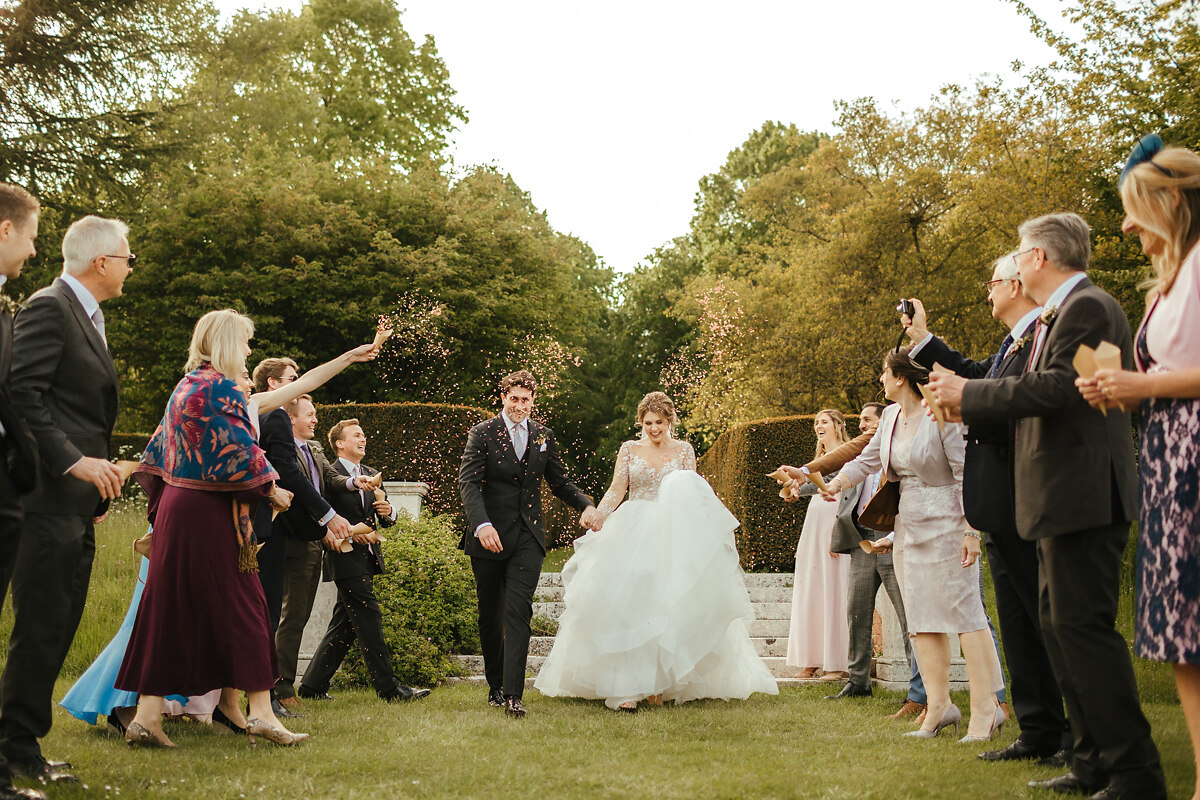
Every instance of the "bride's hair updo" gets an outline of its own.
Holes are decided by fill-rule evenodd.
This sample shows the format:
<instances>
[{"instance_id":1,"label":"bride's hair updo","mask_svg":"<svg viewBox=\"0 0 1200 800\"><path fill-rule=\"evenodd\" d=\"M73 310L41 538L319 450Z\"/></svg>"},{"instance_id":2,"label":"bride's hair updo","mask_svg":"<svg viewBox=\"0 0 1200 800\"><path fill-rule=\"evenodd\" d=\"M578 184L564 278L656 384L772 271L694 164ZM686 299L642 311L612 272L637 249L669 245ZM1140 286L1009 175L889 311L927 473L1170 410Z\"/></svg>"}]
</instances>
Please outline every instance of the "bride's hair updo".
<instances>
[{"instance_id":1,"label":"bride's hair updo","mask_svg":"<svg viewBox=\"0 0 1200 800\"><path fill-rule=\"evenodd\" d=\"M657 413L668 421L672 432L678 424L678 420L674 403L666 394L660 391L656 391L646 394L637 406L637 420L640 425L647 413Z\"/></svg>"}]
</instances>

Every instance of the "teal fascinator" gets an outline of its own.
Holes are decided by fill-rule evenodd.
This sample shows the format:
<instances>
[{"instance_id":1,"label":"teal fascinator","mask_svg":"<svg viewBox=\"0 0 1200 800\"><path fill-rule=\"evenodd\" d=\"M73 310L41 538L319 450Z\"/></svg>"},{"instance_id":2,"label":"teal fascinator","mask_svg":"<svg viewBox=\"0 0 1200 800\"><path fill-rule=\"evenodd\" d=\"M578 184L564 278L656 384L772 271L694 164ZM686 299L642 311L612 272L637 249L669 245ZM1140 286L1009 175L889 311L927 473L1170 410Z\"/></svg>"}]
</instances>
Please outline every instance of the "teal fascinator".
<instances>
[{"instance_id":1,"label":"teal fascinator","mask_svg":"<svg viewBox=\"0 0 1200 800\"><path fill-rule=\"evenodd\" d=\"M1148 163L1168 177L1174 177L1174 173L1170 170L1153 161L1153 157L1164 149L1163 139L1157 134L1148 134L1140 139L1133 148L1121 173L1118 185L1122 183L1128 173L1137 166L1143 163Z\"/></svg>"}]
</instances>

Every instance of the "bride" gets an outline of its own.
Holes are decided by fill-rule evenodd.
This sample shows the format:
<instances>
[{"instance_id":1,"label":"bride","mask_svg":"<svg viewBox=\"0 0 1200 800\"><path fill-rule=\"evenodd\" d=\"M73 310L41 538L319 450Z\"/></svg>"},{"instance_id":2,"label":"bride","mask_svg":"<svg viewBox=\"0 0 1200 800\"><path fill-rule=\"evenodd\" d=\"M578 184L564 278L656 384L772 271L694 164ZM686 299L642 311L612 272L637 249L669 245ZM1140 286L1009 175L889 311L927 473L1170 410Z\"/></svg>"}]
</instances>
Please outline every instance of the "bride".
<instances>
[{"instance_id":1,"label":"bride","mask_svg":"<svg viewBox=\"0 0 1200 800\"><path fill-rule=\"evenodd\" d=\"M639 403L637 417L642 429L641 442L627 441L621 445L613 481L598 508L592 531L574 542L575 553L563 570L565 608L553 648L534 685L543 695L604 699L607 707L635 713L639 700L658 705L665 699L679 703L701 698L744 699L754 692L778 694L776 682L750 642L746 626L754 616L732 536L739 523L697 472L694 448L670 435L677 420L673 403L663 392L651 392ZM630 500L617 508L628 488Z\"/></svg>"}]
</instances>

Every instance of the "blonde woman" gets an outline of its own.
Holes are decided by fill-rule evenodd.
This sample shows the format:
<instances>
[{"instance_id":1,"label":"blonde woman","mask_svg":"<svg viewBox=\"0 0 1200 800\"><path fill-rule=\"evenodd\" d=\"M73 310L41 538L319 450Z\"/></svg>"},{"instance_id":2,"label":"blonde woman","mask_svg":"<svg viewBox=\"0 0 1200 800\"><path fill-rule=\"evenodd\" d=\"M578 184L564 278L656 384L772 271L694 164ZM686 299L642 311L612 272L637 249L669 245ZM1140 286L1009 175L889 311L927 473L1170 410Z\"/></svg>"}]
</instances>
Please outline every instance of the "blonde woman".
<instances>
[{"instance_id":1,"label":"blonde woman","mask_svg":"<svg viewBox=\"0 0 1200 800\"><path fill-rule=\"evenodd\" d=\"M837 509L836 505L823 502L820 498L813 498L809 503L796 553L791 619L786 664L801 668L800 677L811 678L819 668L826 680L844 680L849 678L849 657L848 594L850 557L829 552ZM818 441L814 458L818 458L850 440L846 430L844 414L836 409L823 409L814 416L813 427ZM805 483L800 490L809 495L815 487Z\"/></svg>"},{"instance_id":2,"label":"blonde woman","mask_svg":"<svg viewBox=\"0 0 1200 800\"><path fill-rule=\"evenodd\" d=\"M1094 379L1075 381L1086 399L1095 406L1140 406L1140 503L1135 646L1138 656L1173 664L1178 693L1191 736L1195 763L1200 770L1200 580L1200 441L1196 433L1200 428L1200 155L1182 148L1164 148L1161 139L1153 134L1137 143L1119 183L1126 216L1122 228L1124 234L1137 234L1156 271L1147 300L1147 312L1134 340L1137 371L1100 370ZM1199 784L1191 797L1200 800Z\"/></svg>"},{"instance_id":3,"label":"blonde woman","mask_svg":"<svg viewBox=\"0 0 1200 800\"><path fill-rule=\"evenodd\" d=\"M633 713L641 700L656 705L667 699L679 703L701 698L744 699L754 692L777 694L777 684L750 642L746 625L754 618L732 535L739 524L697 472L694 448L672 436L677 420L673 402L663 392L650 392L638 406L641 440L622 443L612 484L598 507L593 531L574 542L575 552L563 571L565 609L554 645L534 685L544 695L603 699L609 708Z\"/></svg>"}]
</instances>

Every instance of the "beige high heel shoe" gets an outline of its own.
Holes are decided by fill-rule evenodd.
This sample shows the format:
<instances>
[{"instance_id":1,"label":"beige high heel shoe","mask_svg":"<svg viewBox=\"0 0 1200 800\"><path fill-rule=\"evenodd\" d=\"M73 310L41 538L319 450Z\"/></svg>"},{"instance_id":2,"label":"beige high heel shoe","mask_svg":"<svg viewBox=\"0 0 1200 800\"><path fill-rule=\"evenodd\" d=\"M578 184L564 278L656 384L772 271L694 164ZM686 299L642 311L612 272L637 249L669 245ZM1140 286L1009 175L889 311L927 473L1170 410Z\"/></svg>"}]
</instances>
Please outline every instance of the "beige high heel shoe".
<instances>
[{"instance_id":1,"label":"beige high heel shoe","mask_svg":"<svg viewBox=\"0 0 1200 800\"><path fill-rule=\"evenodd\" d=\"M294 734L282 728L276 728L257 718L248 718L245 730L253 746L255 742L255 737L259 736L281 746L293 746L299 744L308 739L309 735L304 733Z\"/></svg>"}]
</instances>

